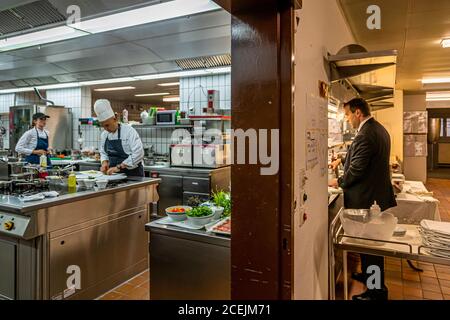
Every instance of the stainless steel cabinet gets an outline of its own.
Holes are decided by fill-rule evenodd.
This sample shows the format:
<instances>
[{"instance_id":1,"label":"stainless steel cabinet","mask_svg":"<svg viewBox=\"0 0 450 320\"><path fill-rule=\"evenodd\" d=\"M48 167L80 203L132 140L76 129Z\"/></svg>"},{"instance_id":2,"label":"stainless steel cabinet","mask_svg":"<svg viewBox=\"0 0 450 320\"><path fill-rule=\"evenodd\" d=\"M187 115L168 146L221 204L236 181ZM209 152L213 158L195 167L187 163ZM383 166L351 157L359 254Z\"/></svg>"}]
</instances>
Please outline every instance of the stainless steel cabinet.
<instances>
[{"instance_id":1,"label":"stainless steel cabinet","mask_svg":"<svg viewBox=\"0 0 450 320\"><path fill-rule=\"evenodd\" d=\"M158 190L159 197L158 210L158 215L165 215L165 208L172 206L181 205L183 197L183 176L173 175L160 174L159 177L161 180Z\"/></svg>"},{"instance_id":2,"label":"stainless steel cabinet","mask_svg":"<svg viewBox=\"0 0 450 320\"><path fill-rule=\"evenodd\" d=\"M230 238L209 235L204 231L188 231L172 226L162 227L156 223L146 224L146 228L150 233L150 299L155 300L165 299L180 300L230 300L231 281Z\"/></svg>"}]
</instances>

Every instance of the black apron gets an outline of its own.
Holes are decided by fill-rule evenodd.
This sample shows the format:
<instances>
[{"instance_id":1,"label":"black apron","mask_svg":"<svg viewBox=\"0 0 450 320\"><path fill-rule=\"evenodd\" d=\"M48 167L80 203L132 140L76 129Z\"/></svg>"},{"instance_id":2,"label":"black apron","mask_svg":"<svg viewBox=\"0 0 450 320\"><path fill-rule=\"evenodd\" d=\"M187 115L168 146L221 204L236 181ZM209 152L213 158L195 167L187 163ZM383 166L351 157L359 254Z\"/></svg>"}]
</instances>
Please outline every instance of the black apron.
<instances>
[{"instance_id":1,"label":"black apron","mask_svg":"<svg viewBox=\"0 0 450 320\"><path fill-rule=\"evenodd\" d=\"M104 146L105 151L109 157L109 161L110 167L114 167L120 164L130 156L124 151L122 144L121 135L121 129L119 124L118 131L118 140L109 140L107 137ZM128 176L135 176L144 177L144 169L142 163L140 163L137 168L133 169L121 169L120 173L124 173Z\"/></svg>"},{"instance_id":2,"label":"black apron","mask_svg":"<svg viewBox=\"0 0 450 320\"><path fill-rule=\"evenodd\" d=\"M46 133L46 138L41 138L37 129L35 128L37 136L37 144L35 148L35 150L41 150L48 151L49 143L49 139L47 134L44 130L45 135ZM29 154L25 159L25 161L31 164L40 164L40 156L39 156L35 154ZM51 163L50 158L47 154L47 167L51 167Z\"/></svg>"}]
</instances>

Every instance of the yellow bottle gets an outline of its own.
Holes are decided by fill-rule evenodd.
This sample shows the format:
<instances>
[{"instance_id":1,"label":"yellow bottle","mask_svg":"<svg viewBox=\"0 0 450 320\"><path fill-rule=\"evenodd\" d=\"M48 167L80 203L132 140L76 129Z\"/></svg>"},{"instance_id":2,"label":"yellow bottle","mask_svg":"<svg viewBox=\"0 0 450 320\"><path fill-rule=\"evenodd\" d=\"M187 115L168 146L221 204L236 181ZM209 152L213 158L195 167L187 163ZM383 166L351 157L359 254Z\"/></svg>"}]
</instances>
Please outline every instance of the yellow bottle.
<instances>
[{"instance_id":1,"label":"yellow bottle","mask_svg":"<svg viewBox=\"0 0 450 320\"><path fill-rule=\"evenodd\" d=\"M68 178L68 188L69 192L76 192L77 183L76 179L76 175L74 174L73 169Z\"/></svg>"}]
</instances>

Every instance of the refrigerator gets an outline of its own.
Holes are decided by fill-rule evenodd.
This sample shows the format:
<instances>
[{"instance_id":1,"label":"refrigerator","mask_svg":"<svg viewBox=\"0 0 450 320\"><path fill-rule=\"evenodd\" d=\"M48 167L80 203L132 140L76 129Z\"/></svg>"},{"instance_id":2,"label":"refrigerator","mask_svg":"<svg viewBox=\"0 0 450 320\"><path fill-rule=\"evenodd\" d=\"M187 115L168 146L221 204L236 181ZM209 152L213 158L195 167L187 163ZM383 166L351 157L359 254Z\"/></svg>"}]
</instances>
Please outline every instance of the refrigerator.
<instances>
[{"instance_id":1,"label":"refrigerator","mask_svg":"<svg viewBox=\"0 0 450 320\"><path fill-rule=\"evenodd\" d=\"M32 127L32 117L34 113L41 112L51 117L47 122L46 130L49 130L49 143L52 148L57 151L69 150L72 149L73 143L73 118L71 109L63 106L45 105L24 105L10 107L10 111L9 115L10 121L10 136L10 150L15 151L15 148L18 141L23 134Z\"/></svg>"}]
</instances>

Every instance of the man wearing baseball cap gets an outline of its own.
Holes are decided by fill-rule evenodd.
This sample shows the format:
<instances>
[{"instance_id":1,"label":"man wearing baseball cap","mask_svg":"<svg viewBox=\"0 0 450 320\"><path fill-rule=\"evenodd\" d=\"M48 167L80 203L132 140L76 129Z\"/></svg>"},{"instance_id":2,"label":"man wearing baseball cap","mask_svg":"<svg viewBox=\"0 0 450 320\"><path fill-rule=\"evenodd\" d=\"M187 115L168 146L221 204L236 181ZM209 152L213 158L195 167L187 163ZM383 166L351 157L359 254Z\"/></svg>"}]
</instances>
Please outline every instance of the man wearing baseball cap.
<instances>
[{"instance_id":1,"label":"man wearing baseball cap","mask_svg":"<svg viewBox=\"0 0 450 320\"><path fill-rule=\"evenodd\" d=\"M33 115L32 120L33 128L25 132L19 140L17 144L15 149L17 153L21 154L26 156L25 161L31 164L40 164L40 155L47 155L47 164L50 165L49 150L49 132L45 129L46 123L48 118L51 118L47 115L39 112Z\"/></svg>"}]
</instances>

